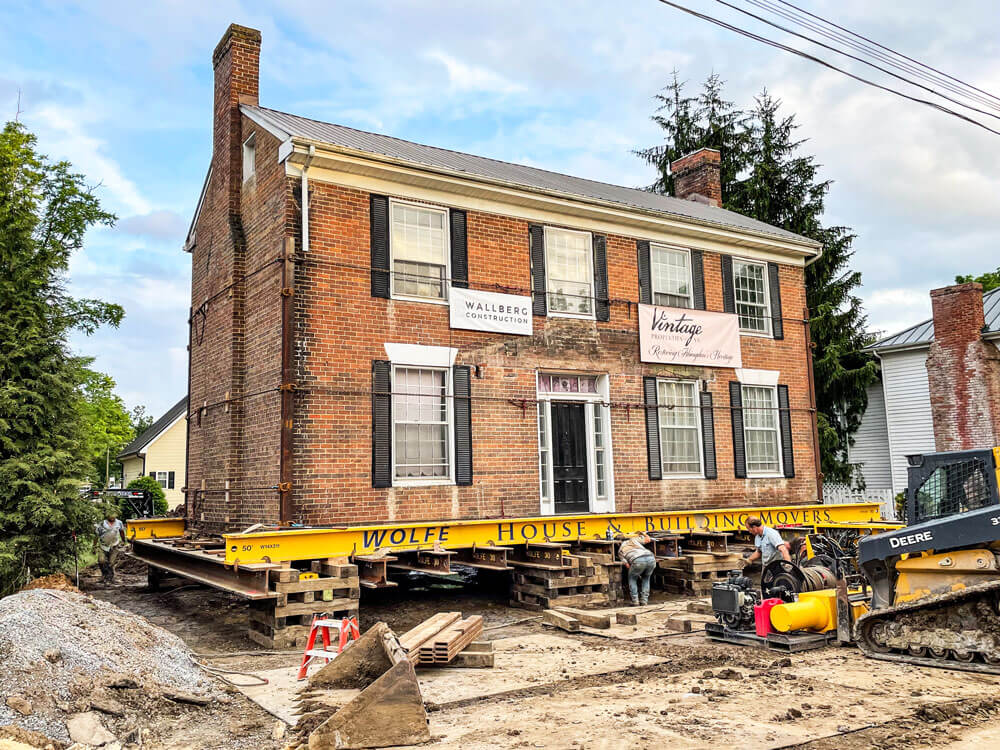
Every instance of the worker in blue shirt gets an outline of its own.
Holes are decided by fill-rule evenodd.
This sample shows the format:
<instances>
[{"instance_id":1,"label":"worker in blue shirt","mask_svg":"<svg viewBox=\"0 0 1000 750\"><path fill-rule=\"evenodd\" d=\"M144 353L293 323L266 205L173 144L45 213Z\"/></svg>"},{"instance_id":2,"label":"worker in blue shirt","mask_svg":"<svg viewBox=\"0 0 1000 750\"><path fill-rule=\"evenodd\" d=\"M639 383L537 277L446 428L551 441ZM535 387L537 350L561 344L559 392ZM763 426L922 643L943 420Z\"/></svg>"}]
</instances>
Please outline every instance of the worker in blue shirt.
<instances>
[{"instance_id":1,"label":"worker in blue shirt","mask_svg":"<svg viewBox=\"0 0 1000 750\"><path fill-rule=\"evenodd\" d=\"M755 551L746 560L747 565L761 558L763 569L775 560L782 559L791 562L791 558L788 543L783 540L778 531L773 528L765 526L758 517L752 516L746 520L746 528L754 536Z\"/></svg>"}]
</instances>

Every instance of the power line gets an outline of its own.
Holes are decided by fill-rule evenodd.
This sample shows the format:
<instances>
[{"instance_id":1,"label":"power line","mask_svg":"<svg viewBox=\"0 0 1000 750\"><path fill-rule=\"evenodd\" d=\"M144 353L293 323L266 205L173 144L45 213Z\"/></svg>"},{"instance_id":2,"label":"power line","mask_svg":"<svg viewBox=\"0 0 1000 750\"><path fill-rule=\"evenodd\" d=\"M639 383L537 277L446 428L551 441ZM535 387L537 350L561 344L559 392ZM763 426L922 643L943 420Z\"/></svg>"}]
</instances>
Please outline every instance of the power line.
<instances>
[{"instance_id":1,"label":"power line","mask_svg":"<svg viewBox=\"0 0 1000 750\"><path fill-rule=\"evenodd\" d=\"M909 61L981 93L999 102L1000 98L986 91L971 84L966 83L957 78L935 68L896 51L869 38L845 28L799 7L785 0L777 0L783 4L801 12L831 26L872 44L892 54Z\"/></svg>"},{"instance_id":2,"label":"power line","mask_svg":"<svg viewBox=\"0 0 1000 750\"><path fill-rule=\"evenodd\" d=\"M981 114L1000 119L1000 114L995 114L975 107L941 93L934 89L911 80L869 61L812 38L755 14L730 3L725 0L716 0L716 2L787 33L800 38L818 46L862 63L904 82L919 88L953 103ZM757 5L754 0L746 0Z\"/></svg>"},{"instance_id":3,"label":"power line","mask_svg":"<svg viewBox=\"0 0 1000 750\"><path fill-rule=\"evenodd\" d=\"M936 86L942 87L962 97L976 101L988 107L1000 110L1000 105L986 97L969 92L974 88L962 82L969 91L955 85L942 77L928 74L916 66L901 62L871 46L859 43L840 33L826 29L820 25L781 9L769 0L744 0L748 3L777 15L833 41L844 45L859 52L915 76ZM777 27L790 33L796 33L779 26ZM807 39L813 43L822 44L814 40ZM833 50L844 55L838 48ZM763 19L758 19L766 23L771 23ZM866 60L860 61L870 65ZM932 92L942 96L938 91ZM969 106L960 102L956 102L965 106Z\"/></svg>"},{"instance_id":4,"label":"power line","mask_svg":"<svg viewBox=\"0 0 1000 750\"><path fill-rule=\"evenodd\" d=\"M815 56L733 25L708 15L701 13L667 0L657 0L661 3L746 37L812 61L822 66L843 74L862 83L917 103L920 103L956 117L979 127L996 135L1000 135L1000 131L990 127L968 116L932 101L913 96L857 75Z\"/></svg>"}]
</instances>

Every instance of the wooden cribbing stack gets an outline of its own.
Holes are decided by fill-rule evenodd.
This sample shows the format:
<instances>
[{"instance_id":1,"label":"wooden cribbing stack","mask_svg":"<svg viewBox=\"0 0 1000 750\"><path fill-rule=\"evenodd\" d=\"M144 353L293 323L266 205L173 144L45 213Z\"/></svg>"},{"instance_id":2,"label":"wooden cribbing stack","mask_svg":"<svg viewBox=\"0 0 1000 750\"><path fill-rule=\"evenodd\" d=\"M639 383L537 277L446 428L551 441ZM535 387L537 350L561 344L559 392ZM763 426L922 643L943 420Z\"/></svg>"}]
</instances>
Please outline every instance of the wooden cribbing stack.
<instances>
[{"instance_id":1,"label":"wooden cribbing stack","mask_svg":"<svg viewBox=\"0 0 1000 750\"><path fill-rule=\"evenodd\" d=\"M248 638L265 648L278 650L303 647L308 637L311 623L314 615L324 615L334 619L357 616L360 592L357 566L323 561L313 561L311 571L304 571L294 568L275 568L268 571L269 587L275 594L274 598L250 602Z\"/></svg>"},{"instance_id":2,"label":"wooden cribbing stack","mask_svg":"<svg viewBox=\"0 0 1000 750\"><path fill-rule=\"evenodd\" d=\"M493 667L492 644L480 641L483 631L483 621L481 616L472 616L463 619L460 612L443 612L436 614L400 637L399 642L408 655L409 661L418 667L437 666Z\"/></svg>"},{"instance_id":3,"label":"wooden cribbing stack","mask_svg":"<svg viewBox=\"0 0 1000 750\"><path fill-rule=\"evenodd\" d=\"M609 602L609 575L604 565L597 566L588 554L570 554L571 544L546 542L526 544L523 552L514 559L508 559L508 564L515 568L511 581L511 605L534 610L545 610L558 605L571 606L604 605Z\"/></svg>"},{"instance_id":4,"label":"wooden cribbing stack","mask_svg":"<svg viewBox=\"0 0 1000 750\"><path fill-rule=\"evenodd\" d=\"M666 592L699 596L709 595L715 582L726 578L729 571L740 567L740 556L734 553L724 552L686 552L679 558L658 560L658 566L654 578Z\"/></svg>"}]
</instances>

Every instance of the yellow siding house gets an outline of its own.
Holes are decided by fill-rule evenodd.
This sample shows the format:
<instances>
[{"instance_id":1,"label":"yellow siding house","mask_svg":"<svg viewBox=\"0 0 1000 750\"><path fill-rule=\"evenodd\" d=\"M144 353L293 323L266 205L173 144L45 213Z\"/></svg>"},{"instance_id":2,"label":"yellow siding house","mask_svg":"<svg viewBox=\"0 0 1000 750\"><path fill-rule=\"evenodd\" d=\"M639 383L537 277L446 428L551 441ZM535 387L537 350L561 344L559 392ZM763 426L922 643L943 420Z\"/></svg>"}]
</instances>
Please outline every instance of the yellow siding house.
<instances>
[{"instance_id":1,"label":"yellow siding house","mask_svg":"<svg viewBox=\"0 0 1000 750\"><path fill-rule=\"evenodd\" d=\"M123 464L123 486L141 476L153 476L164 490L168 505L171 509L185 501L181 491L185 481L188 396L186 396L126 446L117 458Z\"/></svg>"}]
</instances>

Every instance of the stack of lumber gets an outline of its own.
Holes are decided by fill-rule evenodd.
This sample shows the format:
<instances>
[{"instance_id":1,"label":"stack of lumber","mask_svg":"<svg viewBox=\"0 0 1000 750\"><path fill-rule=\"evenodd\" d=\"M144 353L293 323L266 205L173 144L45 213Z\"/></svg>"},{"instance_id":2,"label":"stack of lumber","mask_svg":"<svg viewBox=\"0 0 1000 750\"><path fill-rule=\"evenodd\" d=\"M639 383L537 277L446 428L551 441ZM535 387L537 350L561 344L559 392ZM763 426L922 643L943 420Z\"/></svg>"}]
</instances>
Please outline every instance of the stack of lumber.
<instances>
[{"instance_id":1,"label":"stack of lumber","mask_svg":"<svg viewBox=\"0 0 1000 750\"><path fill-rule=\"evenodd\" d=\"M492 645L478 641L483 632L483 621L481 616L472 616L463 619L460 612L442 612L434 615L400 637L399 641L414 666L439 666L443 665L493 667Z\"/></svg>"},{"instance_id":2,"label":"stack of lumber","mask_svg":"<svg viewBox=\"0 0 1000 750\"><path fill-rule=\"evenodd\" d=\"M248 638L265 648L279 650L304 647L307 641L312 621L315 616L323 616L333 619L357 616L360 592L357 566L316 560L312 565L313 571L277 567L268 571L269 589L273 594L273 598L251 601Z\"/></svg>"},{"instance_id":3,"label":"stack of lumber","mask_svg":"<svg viewBox=\"0 0 1000 750\"><path fill-rule=\"evenodd\" d=\"M558 606L605 605L609 603L610 580L607 567L603 565L598 566L592 559L593 553L580 554L562 554L562 566L545 565L536 567L524 562L513 562L517 567L511 578L511 605L539 611Z\"/></svg>"},{"instance_id":4,"label":"stack of lumber","mask_svg":"<svg viewBox=\"0 0 1000 750\"><path fill-rule=\"evenodd\" d=\"M607 598L607 603L612 606L627 600L627 593L623 588L623 567L612 552L598 552L587 549L583 550L574 549L574 555L586 558L595 568L595 573L598 577L606 579L607 584L605 593Z\"/></svg>"},{"instance_id":5,"label":"stack of lumber","mask_svg":"<svg viewBox=\"0 0 1000 750\"><path fill-rule=\"evenodd\" d=\"M654 578L664 590L673 593L701 596L709 595L715 582L727 578L729 572L740 567L740 556L734 553L724 552L693 552L685 550L682 556L675 558L658 559Z\"/></svg>"}]
</instances>

